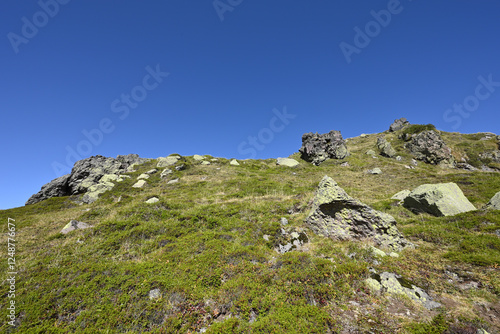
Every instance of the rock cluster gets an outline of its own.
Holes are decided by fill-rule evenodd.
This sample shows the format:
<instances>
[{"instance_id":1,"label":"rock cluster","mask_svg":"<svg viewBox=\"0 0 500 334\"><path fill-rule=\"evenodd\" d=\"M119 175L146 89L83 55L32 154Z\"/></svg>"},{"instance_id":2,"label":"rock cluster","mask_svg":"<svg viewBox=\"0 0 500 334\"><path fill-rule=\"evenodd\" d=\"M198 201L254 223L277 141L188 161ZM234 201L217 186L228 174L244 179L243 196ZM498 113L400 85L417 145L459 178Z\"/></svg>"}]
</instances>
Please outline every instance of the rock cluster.
<instances>
[{"instance_id":1,"label":"rock cluster","mask_svg":"<svg viewBox=\"0 0 500 334\"><path fill-rule=\"evenodd\" d=\"M349 196L332 178L325 176L320 183L313 201L313 206L306 220L306 224L317 234L339 240L364 239L372 239L379 245L398 251L412 244L406 240L396 227L396 221L391 215L377 211L355 199Z\"/></svg>"},{"instance_id":2,"label":"rock cluster","mask_svg":"<svg viewBox=\"0 0 500 334\"><path fill-rule=\"evenodd\" d=\"M435 130L427 130L429 131L424 131L413 136L411 140L406 146L418 161L419 160L432 164L438 164L443 163L453 165L455 161L451 153L451 150L442 139L440 135Z\"/></svg>"},{"instance_id":3,"label":"rock cluster","mask_svg":"<svg viewBox=\"0 0 500 334\"><path fill-rule=\"evenodd\" d=\"M400 276L393 273L384 272L380 274L373 273L366 281L367 286L374 292L386 292L395 295L402 294L406 296L430 310L442 306L441 304L434 301L432 299L426 292Z\"/></svg>"},{"instance_id":4,"label":"rock cluster","mask_svg":"<svg viewBox=\"0 0 500 334\"><path fill-rule=\"evenodd\" d=\"M408 122L406 118L401 118L396 120L390 125L389 131L392 132L394 132L400 130L411 123Z\"/></svg>"},{"instance_id":5,"label":"rock cluster","mask_svg":"<svg viewBox=\"0 0 500 334\"><path fill-rule=\"evenodd\" d=\"M122 156L120 155L115 158L110 158L98 155L85 159L76 162L70 174L65 175L58 178L43 186L39 192L31 196L26 205L33 204L49 198L89 193L96 193L97 195L84 196L83 200L89 203L96 199L98 194L109 189L110 185L115 185L110 181L118 181L121 173L126 171L128 167L145 162L148 159L144 159L135 154L131 154Z\"/></svg>"},{"instance_id":6,"label":"rock cluster","mask_svg":"<svg viewBox=\"0 0 500 334\"><path fill-rule=\"evenodd\" d=\"M345 140L343 139L340 131L333 130L326 134L307 133L302 136L302 146L299 150L302 159L306 161L311 162L316 165L318 165L322 162L330 158L335 159L343 159L349 155Z\"/></svg>"}]
</instances>

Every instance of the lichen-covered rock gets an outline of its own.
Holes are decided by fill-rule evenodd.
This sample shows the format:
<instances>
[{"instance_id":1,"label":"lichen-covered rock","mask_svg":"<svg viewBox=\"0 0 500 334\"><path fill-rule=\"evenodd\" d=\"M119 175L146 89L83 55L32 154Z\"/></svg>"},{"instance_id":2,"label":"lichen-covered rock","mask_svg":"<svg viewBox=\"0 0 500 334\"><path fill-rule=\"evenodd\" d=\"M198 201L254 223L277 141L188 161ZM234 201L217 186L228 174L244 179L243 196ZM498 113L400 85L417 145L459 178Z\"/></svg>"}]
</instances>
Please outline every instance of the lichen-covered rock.
<instances>
[{"instance_id":1,"label":"lichen-covered rock","mask_svg":"<svg viewBox=\"0 0 500 334\"><path fill-rule=\"evenodd\" d=\"M88 224L83 222L80 222L75 220L71 220L59 233L66 234L77 229L84 229L92 227Z\"/></svg>"},{"instance_id":2,"label":"lichen-covered rock","mask_svg":"<svg viewBox=\"0 0 500 334\"><path fill-rule=\"evenodd\" d=\"M151 198L146 201L144 202L148 204L153 204L159 202L159 199L157 197L153 197Z\"/></svg>"},{"instance_id":3,"label":"lichen-covered rock","mask_svg":"<svg viewBox=\"0 0 500 334\"><path fill-rule=\"evenodd\" d=\"M381 137L380 136L377 140L377 146L379 150L381 155L387 157L392 158L396 156L398 154L397 153L392 146L385 138Z\"/></svg>"},{"instance_id":4,"label":"lichen-covered rock","mask_svg":"<svg viewBox=\"0 0 500 334\"><path fill-rule=\"evenodd\" d=\"M490 200L485 207L485 209L490 210L500 210L500 192L497 192Z\"/></svg>"},{"instance_id":5,"label":"lichen-covered rock","mask_svg":"<svg viewBox=\"0 0 500 334\"><path fill-rule=\"evenodd\" d=\"M385 292L394 295L405 295L414 301L420 304L424 307L430 310L442 306L441 304L434 301L432 299L424 290L414 285L410 282L400 276L393 273L384 272L379 275L374 273L365 282L370 289L375 292Z\"/></svg>"},{"instance_id":6,"label":"lichen-covered rock","mask_svg":"<svg viewBox=\"0 0 500 334\"><path fill-rule=\"evenodd\" d=\"M277 234L275 238L275 250L279 253L283 254L295 250L301 250L304 245L308 243L309 239L307 235L303 229L290 227L288 228L282 227Z\"/></svg>"},{"instance_id":7,"label":"lichen-covered rock","mask_svg":"<svg viewBox=\"0 0 500 334\"><path fill-rule=\"evenodd\" d=\"M117 158L109 158L98 155L85 159L76 162L70 174L58 178L43 186L39 193L32 195L25 205L33 204L52 197L57 197L84 194L93 186L98 185L106 175L107 179L103 180L102 183L108 183L117 179L112 180L110 175L118 176L121 173L126 171L128 167L134 164L141 164L149 159L140 158L137 154L130 154L128 155L118 155Z\"/></svg>"},{"instance_id":8,"label":"lichen-covered rock","mask_svg":"<svg viewBox=\"0 0 500 334\"><path fill-rule=\"evenodd\" d=\"M465 212L476 210L475 208L464 195L460 188L454 183L443 183L439 184L425 184L418 187L411 191L409 195L405 197L403 205L410 210L417 212L426 212L436 216L450 216Z\"/></svg>"},{"instance_id":9,"label":"lichen-covered rock","mask_svg":"<svg viewBox=\"0 0 500 334\"><path fill-rule=\"evenodd\" d=\"M454 165L455 161L451 153L451 149L445 143L437 132L433 130L428 130L413 136L410 142L406 144L406 146L416 159L432 164L445 164Z\"/></svg>"},{"instance_id":10,"label":"lichen-covered rock","mask_svg":"<svg viewBox=\"0 0 500 334\"><path fill-rule=\"evenodd\" d=\"M177 155L172 155L174 156L163 157L159 157L157 160L157 167L160 168L174 165L175 164L181 159L181 157Z\"/></svg>"},{"instance_id":11,"label":"lichen-covered rock","mask_svg":"<svg viewBox=\"0 0 500 334\"><path fill-rule=\"evenodd\" d=\"M194 156L193 154L193 159L196 161L201 161L205 159L206 158L200 155L195 154Z\"/></svg>"},{"instance_id":12,"label":"lichen-covered rock","mask_svg":"<svg viewBox=\"0 0 500 334\"><path fill-rule=\"evenodd\" d=\"M395 200L399 200L401 201L405 199L411 192L410 190L402 190L391 197L391 199Z\"/></svg>"},{"instance_id":13,"label":"lichen-covered rock","mask_svg":"<svg viewBox=\"0 0 500 334\"><path fill-rule=\"evenodd\" d=\"M333 130L326 134L307 133L302 136L302 146L299 150L302 159L317 165L330 158L335 159L343 159L349 155L345 140L342 137L340 131L335 131Z\"/></svg>"},{"instance_id":14,"label":"lichen-covered rock","mask_svg":"<svg viewBox=\"0 0 500 334\"><path fill-rule=\"evenodd\" d=\"M232 159L230 162L230 165L234 166L238 166L240 165L238 161L236 159Z\"/></svg>"},{"instance_id":15,"label":"lichen-covered rock","mask_svg":"<svg viewBox=\"0 0 500 334\"><path fill-rule=\"evenodd\" d=\"M299 162L294 159L288 158L277 158L277 165L290 167L294 167L300 164L299 163Z\"/></svg>"},{"instance_id":16,"label":"lichen-covered rock","mask_svg":"<svg viewBox=\"0 0 500 334\"><path fill-rule=\"evenodd\" d=\"M408 122L406 118L399 118L401 119L396 119L390 126L389 131L392 132L400 130L411 123Z\"/></svg>"},{"instance_id":17,"label":"lichen-covered rock","mask_svg":"<svg viewBox=\"0 0 500 334\"><path fill-rule=\"evenodd\" d=\"M131 186L134 188L141 188L148 183L144 180L140 180L138 181L133 185Z\"/></svg>"},{"instance_id":18,"label":"lichen-covered rock","mask_svg":"<svg viewBox=\"0 0 500 334\"><path fill-rule=\"evenodd\" d=\"M406 240L396 227L396 221L391 215L375 210L348 195L332 178L325 176L320 183L313 201L312 208L306 220L306 224L310 227L312 231L319 235L339 240L348 240L373 239L377 245L389 248L398 251L412 244Z\"/></svg>"}]
</instances>

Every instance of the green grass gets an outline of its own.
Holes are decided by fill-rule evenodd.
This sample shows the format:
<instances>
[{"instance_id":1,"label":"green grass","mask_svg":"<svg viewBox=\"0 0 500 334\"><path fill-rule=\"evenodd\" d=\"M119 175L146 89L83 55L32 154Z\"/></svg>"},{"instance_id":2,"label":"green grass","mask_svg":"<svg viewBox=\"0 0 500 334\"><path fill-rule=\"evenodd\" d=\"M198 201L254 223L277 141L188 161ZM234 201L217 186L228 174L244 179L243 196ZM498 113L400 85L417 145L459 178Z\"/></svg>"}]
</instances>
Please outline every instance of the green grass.
<instances>
[{"instance_id":1,"label":"green grass","mask_svg":"<svg viewBox=\"0 0 500 334\"><path fill-rule=\"evenodd\" d=\"M3 321L0 325L2 332L37 333L195 333L204 327L210 333L334 333L349 329L362 333L447 333L474 326L498 331L487 312L477 307L478 303L493 305L500 302L500 239L496 234L500 227L498 211L475 211L451 217L436 217L414 214L389 199L394 193L426 183L456 182L473 204L480 209L500 188L500 173L469 172L421 164L412 170L406 169L411 157L396 134L385 134L403 160L367 156L363 153L374 148L378 134L350 139L347 145L352 155L342 161L329 160L317 167L303 161L295 168L278 167L273 159L240 161L241 166L229 166L229 159L221 159L204 167L190 157L184 157L176 165L185 164L186 170L176 171L164 180L160 178L161 169L147 180L147 186L141 189L131 188L139 175L155 167L155 160L137 166L137 170L94 203L79 205L77 196L54 198L30 206L0 211L1 233L7 232L7 218L15 218L17 231L16 262L18 267L16 299L21 326L13 329ZM280 217L286 217L293 228L303 228L316 187L324 175L332 176L350 195L396 218L400 230L417 248L403 251L398 258L373 256L368 241L337 242L317 236L305 228L310 241L304 250L281 254L274 250L280 234ZM408 300L370 293L363 281L370 276L370 269L397 273L431 293L438 300L451 300L456 306L429 312ZM443 137L456 153L471 147L490 149L490 143L477 136L442 133ZM448 281L446 269L480 283L477 289L465 290ZM94 227L63 235L58 232L72 219L88 222ZM0 310L6 309L8 286L1 285ZM160 289L161 299L150 300L148 294L153 289ZM375 167L382 168L382 175L370 175L366 171ZM157 204L143 203L154 195L160 199ZM179 184L167 185L166 180L180 178ZM7 273L7 263L3 260L0 269ZM2 239L3 250L7 248L6 239ZM339 165L348 160L349 168Z\"/></svg>"}]
</instances>

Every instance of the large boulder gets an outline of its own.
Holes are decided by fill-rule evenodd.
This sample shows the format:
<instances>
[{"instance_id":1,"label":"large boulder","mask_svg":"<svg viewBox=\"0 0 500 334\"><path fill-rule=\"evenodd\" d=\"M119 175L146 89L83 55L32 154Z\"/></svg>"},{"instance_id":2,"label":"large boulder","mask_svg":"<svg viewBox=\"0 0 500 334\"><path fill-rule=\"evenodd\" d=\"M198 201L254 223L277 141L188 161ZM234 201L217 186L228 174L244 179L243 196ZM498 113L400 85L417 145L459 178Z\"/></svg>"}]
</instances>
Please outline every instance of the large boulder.
<instances>
[{"instance_id":1,"label":"large boulder","mask_svg":"<svg viewBox=\"0 0 500 334\"><path fill-rule=\"evenodd\" d=\"M460 188L454 183L443 183L439 184L425 184L418 187L411 191L409 195L405 197L403 205L407 208L415 212L426 212L436 216L450 216L465 212L476 210L475 208L464 195Z\"/></svg>"},{"instance_id":2,"label":"large boulder","mask_svg":"<svg viewBox=\"0 0 500 334\"><path fill-rule=\"evenodd\" d=\"M130 154L128 155L120 155L115 158L110 158L98 155L87 158L76 162L72 169L71 174L60 177L43 186L40 192L31 196L26 205L33 204L52 197L57 197L90 193L94 193L84 198L84 202L91 203L96 199L99 194L110 189L110 185L115 185L110 181L118 181L117 175L126 171L128 167L134 164L141 164L149 159L140 158L137 154ZM108 189L103 191L104 187Z\"/></svg>"},{"instance_id":3,"label":"large boulder","mask_svg":"<svg viewBox=\"0 0 500 334\"><path fill-rule=\"evenodd\" d=\"M485 208L489 210L500 210L500 192L497 192L491 199L487 204Z\"/></svg>"},{"instance_id":4,"label":"large boulder","mask_svg":"<svg viewBox=\"0 0 500 334\"><path fill-rule=\"evenodd\" d=\"M411 123L408 122L406 118L399 118L401 119L396 119L390 126L389 130L390 132L394 132L400 130Z\"/></svg>"},{"instance_id":5,"label":"large boulder","mask_svg":"<svg viewBox=\"0 0 500 334\"><path fill-rule=\"evenodd\" d=\"M380 152L380 154L386 157L392 158L396 156L398 154L397 153L389 142L383 137L379 137L377 140L377 146Z\"/></svg>"},{"instance_id":6,"label":"large boulder","mask_svg":"<svg viewBox=\"0 0 500 334\"><path fill-rule=\"evenodd\" d=\"M453 165L455 161L451 153L451 149L445 143L437 132L433 130L427 130L429 131L424 131L413 136L411 140L406 146L416 159L432 164L439 164L444 163Z\"/></svg>"},{"instance_id":7,"label":"large boulder","mask_svg":"<svg viewBox=\"0 0 500 334\"><path fill-rule=\"evenodd\" d=\"M318 165L322 162L330 158L335 159L343 159L349 155L345 141L339 131L333 130L326 134L307 133L302 136L302 146L299 150L302 159L306 161L311 162L316 165Z\"/></svg>"},{"instance_id":8,"label":"large boulder","mask_svg":"<svg viewBox=\"0 0 500 334\"><path fill-rule=\"evenodd\" d=\"M412 244L406 240L396 227L396 221L391 215L381 212L375 210L360 201L349 196L332 178L325 176L320 183L313 201L313 206L305 222L316 234L338 240L348 240L373 239L376 244L398 251Z\"/></svg>"}]
</instances>

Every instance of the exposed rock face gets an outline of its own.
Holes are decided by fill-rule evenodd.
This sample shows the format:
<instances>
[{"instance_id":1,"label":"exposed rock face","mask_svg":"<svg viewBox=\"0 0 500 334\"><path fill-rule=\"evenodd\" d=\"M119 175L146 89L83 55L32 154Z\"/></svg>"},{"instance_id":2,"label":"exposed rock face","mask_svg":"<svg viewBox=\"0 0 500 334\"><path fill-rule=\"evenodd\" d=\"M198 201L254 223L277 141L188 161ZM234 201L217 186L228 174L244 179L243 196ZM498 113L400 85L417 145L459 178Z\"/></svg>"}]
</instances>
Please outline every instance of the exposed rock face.
<instances>
[{"instance_id":1,"label":"exposed rock face","mask_svg":"<svg viewBox=\"0 0 500 334\"><path fill-rule=\"evenodd\" d=\"M277 158L277 165L290 167L294 167L300 164L299 163L299 162L294 159L288 158Z\"/></svg>"},{"instance_id":2,"label":"exposed rock face","mask_svg":"<svg viewBox=\"0 0 500 334\"><path fill-rule=\"evenodd\" d=\"M177 155L173 155L173 156L164 157L160 157L156 160L158 160L157 167L160 168L174 165L175 164L181 159L181 157Z\"/></svg>"},{"instance_id":3,"label":"exposed rock face","mask_svg":"<svg viewBox=\"0 0 500 334\"><path fill-rule=\"evenodd\" d=\"M377 141L377 146L380 152L380 154L386 157L392 158L396 156L398 154L397 153L392 146L385 138L381 137L379 137Z\"/></svg>"},{"instance_id":4,"label":"exposed rock face","mask_svg":"<svg viewBox=\"0 0 500 334\"><path fill-rule=\"evenodd\" d=\"M414 189L404 200L404 206L413 211L418 212L426 212L436 216L450 216L465 212L476 210L475 208L464 195L460 188L454 183L443 183L439 184L424 184Z\"/></svg>"},{"instance_id":5,"label":"exposed rock face","mask_svg":"<svg viewBox=\"0 0 500 334\"><path fill-rule=\"evenodd\" d=\"M408 296L411 299L430 310L442 306L442 305L432 300L432 299L425 291L398 275L392 273L384 272L379 275L377 274L372 274L371 278L367 279L366 282L368 286L372 291L379 292L385 292L396 295L401 294Z\"/></svg>"},{"instance_id":6,"label":"exposed rock face","mask_svg":"<svg viewBox=\"0 0 500 334\"><path fill-rule=\"evenodd\" d=\"M375 210L348 195L332 178L325 176L320 183L315 196L312 209L306 220L306 224L317 234L334 239L346 240L372 238L379 245L398 251L407 246L412 246L412 244L406 240L396 227L396 222L394 218L388 214L381 212Z\"/></svg>"},{"instance_id":7,"label":"exposed rock face","mask_svg":"<svg viewBox=\"0 0 500 334\"><path fill-rule=\"evenodd\" d=\"M109 181L117 180L120 173L125 172L127 168L133 164L144 163L147 159L140 158L137 154L131 154L123 156L119 155L116 159L104 157L100 155L81 160L76 162L70 174L60 177L43 186L39 193L32 195L25 205L33 204L52 197L57 197L81 194L89 192L93 192L102 193L104 188L108 188L114 184ZM88 196L82 200L88 203L92 202L94 197L97 198L98 193L96 196ZM101 178L107 176L101 183ZM114 175L115 177L109 175Z\"/></svg>"},{"instance_id":8,"label":"exposed rock face","mask_svg":"<svg viewBox=\"0 0 500 334\"><path fill-rule=\"evenodd\" d=\"M62 196L66 196L70 194L70 189L68 185L68 179L70 178L70 174L68 174L55 179L48 183L43 186L39 192L31 196L25 205L33 204L44 200L49 198Z\"/></svg>"},{"instance_id":9,"label":"exposed rock face","mask_svg":"<svg viewBox=\"0 0 500 334\"><path fill-rule=\"evenodd\" d=\"M399 200L401 201L405 199L411 192L410 190L402 190L391 197L391 199L395 200Z\"/></svg>"},{"instance_id":10,"label":"exposed rock face","mask_svg":"<svg viewBox=\"0 0 500 334\"><path fill-rule=\"evenodd\" d=\"M307 133L302 136L302 146L299 150L302 159L317 165L329 158L338 159L343 159L349 155L346 145L346 143L339 131L333 130L326 134Z\"/></svg>"},{"instance_id":11,"label":"exposed rock face","mask_svg":"<svg viewBox=\"0 0 500 334\"><path fill-rule=\"evenodd\" d=\"M454 164L454 159L451 153L451 149L447 146L438 133L433 130L428 130L413 136L411 141L406 146L415 157L417 160L421 160L427 163L434 164L444 163L449 164Z\"/></svg>"},{"instance_id":12,"label":"exposed rock face","mask_svg":"<svg viewBox=\"0 0 500 334\"><path fill-rule=\"evenodd\" d=\"M409 121L408 122L406 118L402 118L395 120L390 126L389 130L390 132L394 132L399 130L410 124Z\"/></svg>"},{"instance_id":13,"label":"exposed rock face","mask_svg":"<svg viewBox=\"0 0 500 334\"><path fill-rule=\"evenodd\" d=\"M485 208L491 210L500 210L500 192L497 192L486 205Z\"/></svg>"}]
</instances>

